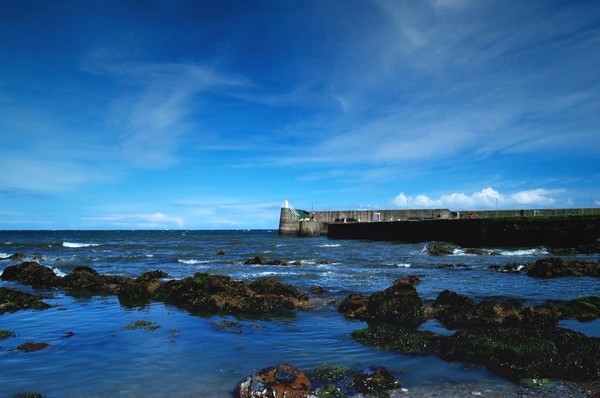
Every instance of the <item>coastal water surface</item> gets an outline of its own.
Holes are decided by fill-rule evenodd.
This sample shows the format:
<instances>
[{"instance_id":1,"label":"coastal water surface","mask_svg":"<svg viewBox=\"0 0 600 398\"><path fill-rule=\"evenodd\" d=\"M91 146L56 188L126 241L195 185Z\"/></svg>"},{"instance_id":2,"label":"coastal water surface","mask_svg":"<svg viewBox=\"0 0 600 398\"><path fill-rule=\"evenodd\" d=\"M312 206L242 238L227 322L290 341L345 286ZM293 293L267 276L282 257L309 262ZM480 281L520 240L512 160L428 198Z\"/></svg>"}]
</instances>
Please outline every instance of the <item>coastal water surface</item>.
<instances>
[{"instance_id":1,"label":"coastal water surface","mask_svg":"<svg viewBox=\"0 0 600 398\"><path fill-rule=\"evenodd\" d=\"M122 306L115 296L72 296L61 290L38 291L53 308L42 311L21 311L0 315L0 329L12 330L16 336L0 341L0 397L26 392L44 393L46 397L230 397L237 382L258 369L282 363L291 363L303 370L322 364L346 366L356 370L373 365L387 366L408 390L433 391L443 386L461 385L474 394L480 391L517 391L519 387L482 369L444 361L434 357L411 357L362 346L351 339L350 332L366 326L363 322L345 319L337 310L336 302L351 293L370 293L387 288L398 278L417 274L422 281L416 288L423 300L434 300L444 288L470 296L476 301L494 297L523 299L528 305L538 305L549 299L566 300L599 294L600 281L589 277L542 279L493 271L488 266L531 262L549 255L546 248L500 248L495 255L470 255L459 249L449 256L432 256L426 252L424 243L418 244L284 237L273 231L0 231L0 259L19 252L64 276L80 265L90 266L101 273L136 277L145 272L159 269L167 272L170 278L184 278L202 272L224 275L246 282L263 278L276 279L306 291L316 285L325 289L316 308L269 316L237 317L223 315L201 316L158 302L139 307ZM583 323L569 321L562 325L600 338L600 322ZM299 265L244 265L245 261L259 255L269 260L282 259ZM46 342L51 346L43 351L25 353L14 348L26 341ZM140 319L154 324L152 330L127 328ZM31 288L17 283L0 281L0 286L32 292ZM434 322L428 322L421 327L441 333L450 333ZM17 261L0 260L0 271ZM579 255L585 261L597 261L597 255Z\"/></svg>"}]
</instances>

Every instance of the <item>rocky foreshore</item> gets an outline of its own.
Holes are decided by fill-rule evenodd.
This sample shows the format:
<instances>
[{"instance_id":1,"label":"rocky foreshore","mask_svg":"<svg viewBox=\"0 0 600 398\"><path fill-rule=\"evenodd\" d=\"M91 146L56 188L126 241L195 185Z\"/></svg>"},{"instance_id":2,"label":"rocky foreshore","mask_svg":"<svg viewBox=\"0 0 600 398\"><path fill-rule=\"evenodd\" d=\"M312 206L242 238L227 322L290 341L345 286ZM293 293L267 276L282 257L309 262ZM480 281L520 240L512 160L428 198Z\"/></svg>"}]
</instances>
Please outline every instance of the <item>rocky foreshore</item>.
<instances>
[{"instance_id":1,"label":"rocky foreshore","mask_svg":"<svg viewBox=\"0 0 600 398\"><path fill-rule=\"evenodd\" d=\"M526 306L517 301L485 300L476 304L470 298L448 290L442 291L434 302L426 303L420 298L414 285L419 282L417 277L397 280L390 288L368 295L350 295L339 305L339 310L347 316L367 321L368 327L353 332L352 337L360 343L408 355L436 355L443 359L482 366L510 380L531 379L556 379L578 381L600 380L600 339L557 326L560 320L570 318L590 320L600 317L600 296L586 297L563 303L552 301L537 307ZM418 326L434 318L447 328L456 332L450 335L442 335L429 331L420 330Z\"/></svg>"},{"instance_id":2,"label":"rocky foreshore","mask_svg":"<svg viewBox=\"0 0 600 398\"><path fill-rule=\"evenodd\" d=\"M445 360L484 367L510 380L518 381L551 379L588 384L595 390L600 379L600 339L559 327L559 321L566 319L591 320L600 317L600 296L584 297L567 302L549 301L541 306L529 307L518 301L490 299L475 303L472 299L449 290L443 290L433 302L427 302L420 297L415 287L420 281L417 275L395 281L392 286L369 295L351 294L339 303L338 310L347 317L366 321L367 327L352 332L352 338L363 344L408 355L435 355ZM281 311L313 308L317 303L308 294L290 285L268 278L245 283L226 276L197 273L191 277L175 280L166 280L167 274L159 270L145 273L136 278L100 274L90 267L82 266L61 278L50 269L36 262L23 262L5 268L1 276L2 280L18 282L36 289L63 289L70 293L115 294L123 305L135 305L153 300L165 302L183 309L204 314L266 314ZM385 368L376 367L352 372L335 367L304 373L289 364L281 364L257 372L242 380L235 389L235 397L270 397L285 391L285 397L342 397L352 393L356 396L409 396ZM44 309L49 307L40 296L2 287L0 291L0 314L25 309ZM434 320L455 333L442 335L420 328L424 323ZM565 262L546 258L546 263L531 266L529 270L561 268ZM570 275L569 273L550 271L551 276Z\"/></svg>"}]
</instances>

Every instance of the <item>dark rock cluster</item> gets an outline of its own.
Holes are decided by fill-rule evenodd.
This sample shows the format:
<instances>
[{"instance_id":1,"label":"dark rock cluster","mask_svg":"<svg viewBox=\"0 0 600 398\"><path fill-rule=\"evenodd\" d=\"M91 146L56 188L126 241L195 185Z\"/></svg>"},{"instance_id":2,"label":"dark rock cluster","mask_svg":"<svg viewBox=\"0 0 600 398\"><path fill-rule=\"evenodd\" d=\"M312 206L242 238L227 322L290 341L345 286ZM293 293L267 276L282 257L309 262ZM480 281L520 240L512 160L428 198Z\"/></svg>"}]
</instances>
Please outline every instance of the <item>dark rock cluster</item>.
<instances>
[{"instance_id":1,"label":"dark rock cluster","mask_svg":"<svg viewBox=\"0 0 600 398\"><path fill-rule=\"evenodd\" d=\"M281 364L277 366L265 368L246 377L237 384L234 390L234 398L273 398L277 397L294 398L342 398L348 396L345 394L364 394L371 397L389 397L391 392L400 388L401 384L387 368L379 366L368 367L359 371L351 371L345 367L334 366L325 364L309 370L305 373L290 364Z\"/></svg>"},{"instance_id":2,"label":"dark rock cluster","mask_svg":"<svg viewBox=\"0 0 600 398\"><path fill-rule=\"evenodd\" d=\"M589 337L577 332L558 327L559 320L569 318L588 320L600 317L600 296L582 298L568 302L548 302L543 306L529 307L515 300L486 300L476 303L470 298L448 290L441 292L434 302L428 303L422 302L412 284L401 279L385 290L366 296L353 294L347 297L337 308L348 317L366 320L369 327L353 332L352 337L361 343L409 355L436 355L445 360L481 365L507 378L517 380L523 378L556 378L566 380L600 380L600 338ZM458 330L449 336L417 329L423 322L430 319L436 319L448 329Z\"/></svg>"},{"instance_id":3,"label":"dark rock cluster","mask_svg":"<svg viewBox=\"0 0 600 398\"><path fill-rule=\"evenodd\" d=\"M64 277L59 277L50 269L35 262L26 262L6 267L1 277L4 280L17 281L35 288L61 288L73 293L84 292L95 294L116 294L123 304L133 305L150 300L162 301L189 310L211 313L249 313L260 314L289 309L310 307L307 294L289 285L273 280L259 280L246 284L226 276L198 273L191 277L163 282L167 274L158 270L145 273L136 278L100 274L95 270L86 266L78 267ZM23 308L42 308L47 305L38 297L3 288L0 291L0 308L2 312L13 311Z\"/></svg>"},{"instance_id":4,"label":"dark rock cluster","mask_svg":"<svg viewBox=\"0 0 600 398\"><path fill-rule=\"evenodd\" d=\"M528 276L542 278L549 278L571 276L581 276L600 277L600 260L596 262L589 262L578 260L565 260L559 257L549 257L540 259L532 263L521 264L511 263L504 266L499 266L495 265L489 267L490 269L503 272L514 273L518 273L525 272Z\"/></svg>"}]
</instances>

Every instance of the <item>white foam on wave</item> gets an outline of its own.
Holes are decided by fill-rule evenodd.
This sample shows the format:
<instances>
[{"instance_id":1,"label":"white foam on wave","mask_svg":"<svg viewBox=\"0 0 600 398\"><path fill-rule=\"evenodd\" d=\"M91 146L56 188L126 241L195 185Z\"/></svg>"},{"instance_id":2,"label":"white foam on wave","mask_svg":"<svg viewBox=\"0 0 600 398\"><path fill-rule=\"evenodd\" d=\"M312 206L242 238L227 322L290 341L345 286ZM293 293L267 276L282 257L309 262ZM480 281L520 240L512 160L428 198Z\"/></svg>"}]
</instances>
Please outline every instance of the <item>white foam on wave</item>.
<instances>
[{"instance_id":1,"label":"white foam on wave","mask_svg":"<svg viewBox=\"0 0 600 398\"><path fill-rule=\"evenodd\" d=\"M327 248L339 247L342 245L338 243L339 244L322 244L318 245L318 247Z\"/></svg>"},{"instance_id":2,"label":"white foam on wave","mask_svg":"<svg viewBox=\"0 0 600 398\"><path fill-rule=\"evenodd\" d=\"M466 253L464 248L455 248L452 253L451 255L461 256L466 255L472 255L474 256L475 254Z\"/></svg>"},{"instance_id":3,"label":"white foam on wave","mask_svg":"<svg viewBox=\"0 0 600 398\"><path fill-rule=\"evenodd\" d=\"M206 264L210 262L207 260L186 259L185 259L178 259L178 262L181 263L189 265Z\"/></svg>"},{"instance_id":4,"label":"white foam on wave","mask_svg":"<svg viewBox=\"0 0 600 398\"><path fill-rule=\"evenodd\" d=\"M542 247L542 248L523 249L515 250L503 250L499 252L501 255L506 256L531 256L546 255L549 253L547 249Z\"/></svg>"},{"instance_id":5,"label":"white foam on wave","mask_svg":"<svg viewBox=\"0 0 600 398\"><path fill-rule=\"evenodd\" d=\"M396 267L401 268L410 268L411 266L411 264L409 263L397 263L396 265L395 263Z\"/></svg>"},{"instance_id":6,"label":"white foam on wave","mask_svg":"<svg viewBox=\"0 0 600 398\"><path fill-rule=\"evenodd\" d=\"M63 277L67 275L67 274L62 271L61 270L57 268L54 268L52 269L55 274L60 277Z\"/></svg>"},{"instance_id":7,"label":"white foam on wave","mask_svg":"<svg viewBox=\"0 0 600 398\"><path fill-rule=\"evenodd\" d=\"M99 244L91 243L84 243L70 242L66 242L66 241L61 244L65 247L71 248L75 248L92 247L99 246Z\"/></svg>"},{"instance_id":8,"label":"white foam on wave","mask_svg":"<svg viewBox=\"0 0 600 398\"><path fill-rule=\"evenodd\" d=\"M0 252L0 259L8 258L11 255L4 253Z\"/></svg>"}]
</instances>

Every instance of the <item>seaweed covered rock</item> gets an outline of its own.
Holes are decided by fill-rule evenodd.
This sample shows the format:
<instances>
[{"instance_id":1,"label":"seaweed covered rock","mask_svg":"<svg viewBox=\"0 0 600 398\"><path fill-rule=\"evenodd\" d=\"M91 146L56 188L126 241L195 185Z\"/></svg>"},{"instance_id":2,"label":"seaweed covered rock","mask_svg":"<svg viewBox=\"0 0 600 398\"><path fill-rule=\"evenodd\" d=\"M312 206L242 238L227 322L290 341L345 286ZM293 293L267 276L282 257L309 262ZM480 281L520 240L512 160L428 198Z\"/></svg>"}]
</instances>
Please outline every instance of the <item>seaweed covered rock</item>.
<instances>
[{"instance_id":1,"label":"seaweed covered rock","mask_svg":"<svg viewBox=\"0 0 600 398\"><path fill-rule=\"evenodd\" d=\"M18 348L17 349L24 352L31 352L43 350L49 347L51 345L50 344L43 342L25 342L16 347Z\"/></svg>"},{"instance_id":2,"label":"seaweed covered rock","mask_svg":"<svg viewBox=\"0 0 600 398\"><path fill-rule=\"evenodd\" d=\"M556 309L545 306L532 307L524 306L517 301L512 301L484 300L477 307L477 314L479 322L485 325L499 325L523 327L534 327L539 328L556 326L560 318L560 314Z\"/></svg>"},{"instance_id":3,"label":"seaweed covered rock","mask_svg":"<svg viewBox=\"0 0 600 398\"><path fill-rule=\"evenodd\" d=\"M357 294L352 294L342 301L338 307L338 311L344 313L346 317L367 320L374 320L387 321L413 325L421 323L424 319L423 302L413 285L420 283L419 277L414 276L395 280L393 285L382 291L376 292L369 296Z\"/></svg>"},{"instance_id":4,"label":"seaweed covered rock","mask_svg":"<svg viewBox=\"0 0 600 398\"><path fill-rule=\"evenodd\" d=\"M390 391L397 389L401 387L400 383L387 368L378 366L376 367L368 367L353 377L352 384L357 392L377 397L388 396Z\"/></svg>"},{"instance_id":5,"label":"seaweed covered rock","mask_svg":"<svg viewBox=\"0 0 600 398\"><path fill-rule=\"evenodd\" d=\"M340 303L338 307L338 311L342 313L348 318L367 319L367 304L370 296L360 294L356 294L352 293L347 297Z\"/></svg>"},{"instance_id":6,"label":"seaweed covered rock","mask_svg":"<svg viewBox=\"0 0 600 398\"><path fill-rule=\"evenodd\" d=\"M297 398L309 398L311 390L311 384L307 377L298 369L294 366L289 364L281 364L277 366L265 368L245 378L237 384L234 390L234 398L272 398L276 397Z\"/></svg>"},{"instance_id":7,"label":"seaweed covered rock","mask_svg":"<svg viewBox=\"0 0 600 398\"><path fill-rule=\"evenodd\" d=\"M582 297L566 302L549 301L546 305L559 311L561 320L562 319L572 318L581 321L590 321L600 317L600 296L590 296L586 297Z\"/></svg>"},{"instance_id":8,"label":"seaweed covered rock","mask_svg":"<svg viewBox=\"0 0 600 398\"><path fill-rule=\"evenodd\" d=\"M286 266L290 263L286 260L278 259L270 260L266 260L264 257L260 256L256 256L253 258L245 261L244 264L247 265L281 265Z\"/></svg>"},{"instance_id":9,"label":"seaweed covered rock","mask_svg":"<svg viewBox=\"0 0 600 398\"><path fill-rule=\"evenodd\" d=\"M154 292L163 284L158 280L168 276L168 273L158 270L146 272L134 280L122 283L115 289L120 302L126 305L133 305L145 302L152 298Z\"/></svg>"},{"instance_id":10,"label":"seaweed covered rock","mask_svg":"<svg viewBox=\"0 0 600 398\"><path fill-rule=\"evenodd\" d=\"M30 261L11 266L5 268L1 276L2 280L13 281L17 281L33 287L37 289L46 288L50 288L60 286L61 282L61 278L55 274L53 270L36 262Z\"/></svg>"},{"instance_id":11,"label":"seaweed covered rock","mask_svg":"<svg viewBox=\"0 0 600 398\"><path fill-rule=\"evenodd\" d=\"M256 291L242 282L233 280L229 276L212 275L204 273L197 273L192 278L170 281L159 287L153 294L153 298L181 307L202 312L249 313L264 313L308 306L308 300L306 294L288 285L273 281L265 280L256 282L252 284Z\"/></svg>"},{"instance_id":12,"label":"seaweed covered rock","mask_svg":"<svg viewBox=\"0 0 600 398\"><path fill-rule=\"evenodd\" d=\"M382 291L374 293L369 297L366 310L367 317L370 319L395 322L403 324L420 324L423 320L423 302L416 290L411 284L402 280L396 282L390 287Z\"/></svg>"},{"instance_id":13,"label":"seaweed covered rock","mask_svg":"<svg viewBox=\"0 0 600 398\"><path fill-rule=\"evenodd\" d=\"M116 293L119 286L130 281L130 279L128 278L117 276L102 275L92 268L87 266L80 266L75 268L72 272L62 278L63 279L62 283L63 287L72 290L83 291L95 293L105 292L110 293Z\"/></svg>"},{"instance_id":14,"label":"seaweed covered rock","mask_svg":"<svg viewBox=\"0 0 600 398\"><path fill-rule=\"evenodd\" d=\"M47 309L51 306L42 301L42 297L2 287L0 287L0 314L7 312L14 312L25 309Z\"/></svg>"},{"instance_id":15,"label":"seaweed covered rock","mask_svg":"<svg viewBox=\"0 0 600 398\"><path fill-rule=\"evenodd\" d=\"M435 354L441 341L440 336L435 333L427 331L420 331L414 328L401 326L393 323L379 322L369 322L367 328L357 330L352 333L352 338L362 344L372 346L377 348L396 352L407 355L431 355Z\"/></svg>"},{"instance_id":16,"label":"seaweed covered rock","mask_svg":"<svg viewBox=\"0 0 600 398\"><path fill-rule=\"evenodd\" d=\"M551 257L549 258L539 259L533 264L526 267L528 276L546 278L569 276L587 276L600 277L600 262L587 262L575 260L570 261L566 261L558 257Z\"/></svg>"},{"instance_id":17,"label":"seaweed covered rock","mask_svg":"<svg viewBox=\"0 0 600 398\"><path fill-rule=\"evenodd\" d=\"M525 378L555 378L565 380L598 380L600 376L600 339L587 337L580 333L560 328L529 328L497 326L489 327L463 329L450 336L445 336L443 343L439 345L438 354L442 359L482 365L501 376L514 380Z\"/></svg>"},{"instance_id":18,"label":"seaweed covered rock","mask_svg":"<svg viewBox=\"0 0 600 398\"><path fill-rule=\"evenodd\" d=\"M426 248L427 252L431 255L438 256L448 255L453 254L455 250L459 248L459 246L453 243L443 242L432 241L427 243Z\"/></svg>"},{"instance_id":19,"label":"seaweed covered rock","mask_svg":"<svg viewBox=\"0 0 600 398\"><path fill-rule=\"evenodd\" d=\"M449 290L443 290L438 296L433 304L436 318L446 327L450 329L454 329L463 325L471 324L476 321L478 317L475 305L472 299L468 297Z\"/></svg>"}]
</instances>

